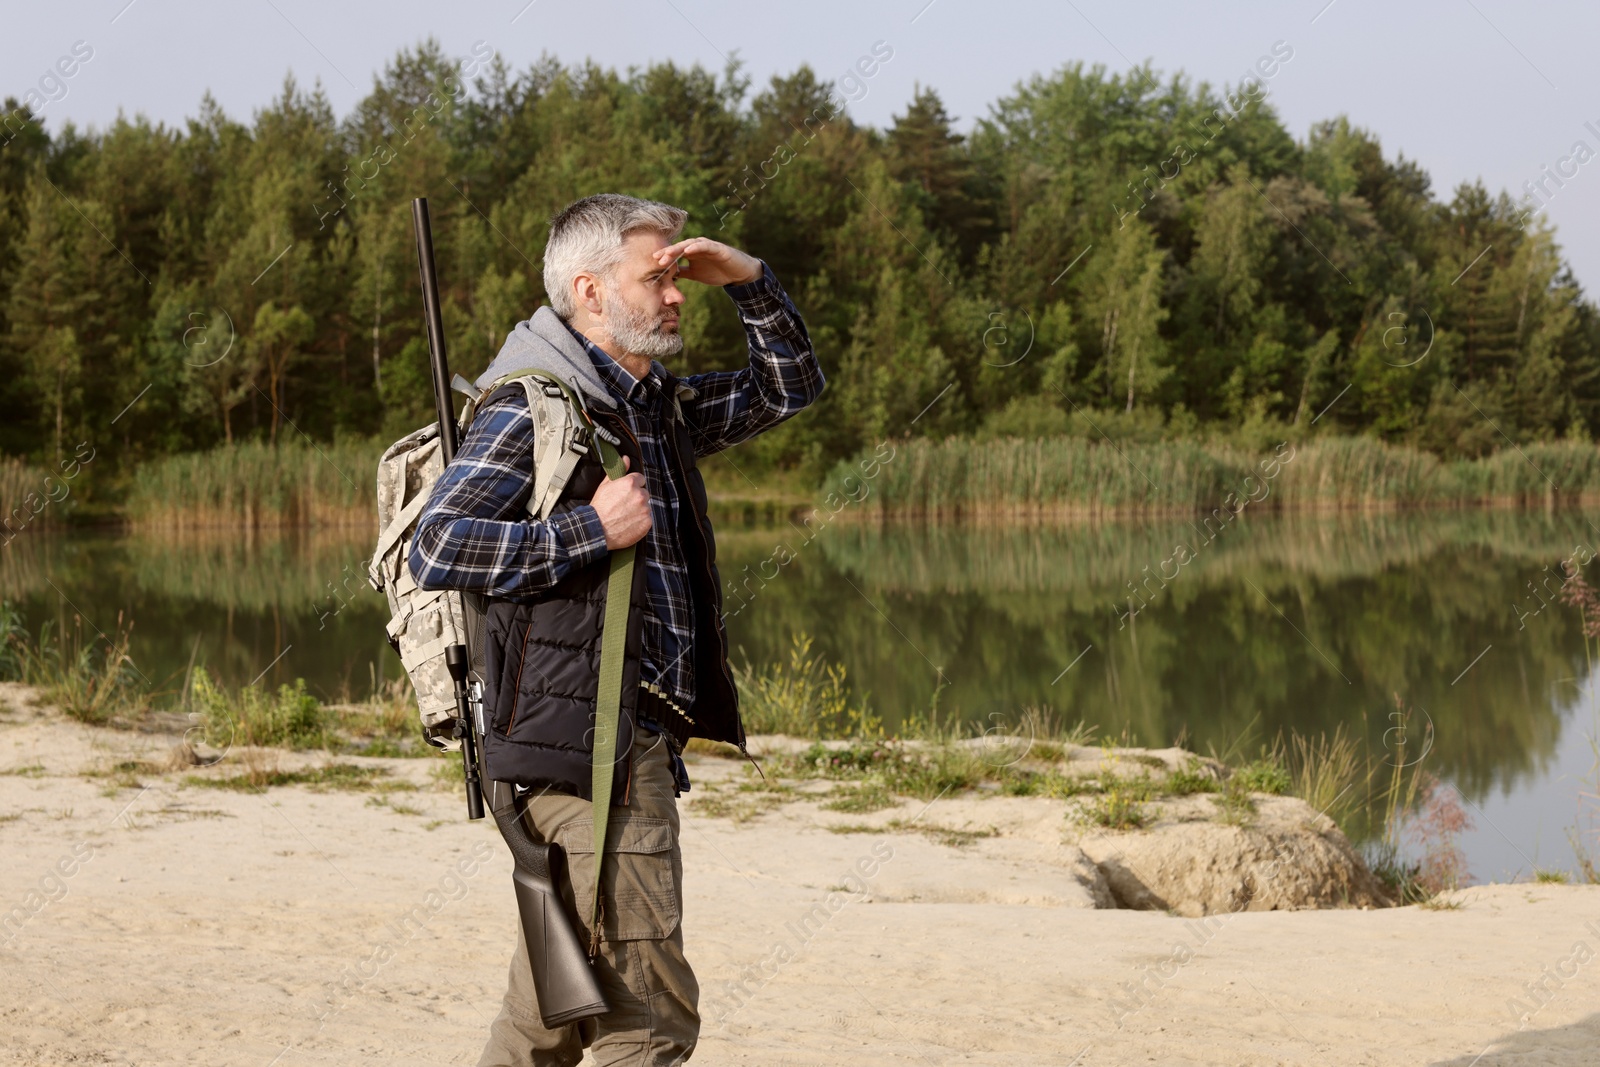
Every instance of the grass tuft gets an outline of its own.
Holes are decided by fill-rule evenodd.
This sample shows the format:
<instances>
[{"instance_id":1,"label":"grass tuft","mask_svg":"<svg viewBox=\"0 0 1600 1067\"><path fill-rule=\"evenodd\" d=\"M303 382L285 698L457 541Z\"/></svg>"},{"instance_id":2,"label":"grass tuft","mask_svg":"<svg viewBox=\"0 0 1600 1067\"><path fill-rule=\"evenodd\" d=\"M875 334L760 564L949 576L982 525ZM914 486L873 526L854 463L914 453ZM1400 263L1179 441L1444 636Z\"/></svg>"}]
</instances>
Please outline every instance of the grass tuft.
<instances>
[{"instance_id":1,"label":"grass tuft","mask_svg":"<svg viewBox=\"0 0 1600 1067\"><path fill-rule=\"evenodd\" d=\"M50 623L44 624L35 642L22 625L19 614L8 604L0 606L0 672L43 689L46 699L70 717L90 725L131 724L140 721L150 709L147 684L130 655L132 623L119 613L113 634L85 633L83 619L75 613L71 630L58 637Z\"/></svg>"},{"instance_id":2,"label":"grass tuft","mask_svg":"<svg viewBox=\"0 0 1600 1067\"><path fill-rule=\"evenodd\" d=\"M1197 758L1189 758L1182 767L1169 773L1163 784L1164 790L1169 794L1183 796L1201 793L1216 793L1222 788L1218 778L1203 764Z\"/></svg>"},{"instance_id":3,"label":"grass tuft","mask_svg":"<svg viewBox=\"0 0 1600 1067\"><path fill-rule=\"evenodd\" d=\"M1243 828L1249 826L1253 820L1257 810L1256 804L1251 794L1249 777L1242 773L1236 773L1225 782L1220 792L1212 795L1212 801L1216 805L1218 820L1225 824Z\"/></svg>"},{"instance_id":4,"label":"grass tuft","mask_svg":"<svg viewBox=\"0 0 1600 1067\"><path fill-rule=\"evenodd\" d=\"M882 782L870 781L835 789L828 800L821 805L824 810L858 814L868 813L894 807L899 803L899 799L889 787Z\"/></svg>"},{"instance_id":5,"label":"grass tuft","mask_svg":"<svg viewBox=\"0 0 1600 1067\"><path fill-rule=\"evenodd\" d=\"M247 793L261 793L272 787L295 785L306 785L314 791L368 791L378 789L407 791L415 788L407 783L381 781L389 775L388 769L375 766L362 766L346 763L332 763L321 767L297 771L269 770L224 777L189 775L184 778L185 784L202 788L237 791Z\"/></svg>"},{"instance_id":6,"label":"grass tuft","mask_svg":"<svg viewBox=\"0 0 1600 1067\"><path fill-rule=\"evenodd\" d=\"M1098 787L1098 795L1071 814L1076 820L1094 826L1116 830L1128 830L1141 828L1149 822L1150 814L1145 805L1160 793L1157 781L1146 772L1136 777L1104 773L1094 782Z\"/></svg>"},{"instance_id":7,"label":"grass tuft","mask_svg":"<svg viewBox=\"0 0 1600 1067\"><path fill-rule=\"evenodd\" d=\"M1293 783L1288 770L1273 755L1265 755L1236 770L1229 780L1229 786L1237 779L1237 789L1245 793L1256 792L1281 795L1289 792Z\"/></svg>"},{"instance_id":8,"label":"grass tuft","mask_svg":"<svg viewBox=\"0 0 1600 1067\"><path fill-rule=\"evenodd\" d=\"M1339 724L1331 736L1321 733L1313 737L1293 735L1288 746L1292 793L1345 827L1350 815L1366 801L1366 787L1371 781L1371 767L1363 768L1358 746L1354 738L1345 734L1343 724Z\"/></svg>"}]
</instances>

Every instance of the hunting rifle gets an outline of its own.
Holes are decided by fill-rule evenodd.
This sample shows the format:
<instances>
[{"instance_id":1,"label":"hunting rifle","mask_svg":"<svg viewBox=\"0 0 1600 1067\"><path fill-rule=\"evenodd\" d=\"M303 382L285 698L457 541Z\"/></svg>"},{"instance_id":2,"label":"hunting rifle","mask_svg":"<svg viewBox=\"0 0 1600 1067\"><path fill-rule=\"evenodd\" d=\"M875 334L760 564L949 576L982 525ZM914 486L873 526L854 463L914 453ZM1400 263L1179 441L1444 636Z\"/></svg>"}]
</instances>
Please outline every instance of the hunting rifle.
<instances>
[{"instance_id":1,"label":"hunting rifle","mask_svg":"<svg viewBox=\"0 0 1600 1067\"><path fill-rule=\"evenodd\" d=\"M538 1007L544 1024L548 1029L604 1013L608 1008L557 886L557 873L564 858L560 846L535 840L520 817L511 783L481 779L479 757L482 726L482 700L469 681L472 658L468 647L457 644L445 649L446 663L454 684L458 715L454 734L461 742L469 820L484 816L484 791L488 791L490 809L514 859L513 879L521 925L531 965ZM456 418L450 394L453 380L448 367L427 198L415 198L412 207L442 458L446 466L453 460L458 443ZM462 594L464 612L481 621L481 605L474 594ZM468 632L481 635L482 628L469 622Z\"/></svg>"}]
</instances>

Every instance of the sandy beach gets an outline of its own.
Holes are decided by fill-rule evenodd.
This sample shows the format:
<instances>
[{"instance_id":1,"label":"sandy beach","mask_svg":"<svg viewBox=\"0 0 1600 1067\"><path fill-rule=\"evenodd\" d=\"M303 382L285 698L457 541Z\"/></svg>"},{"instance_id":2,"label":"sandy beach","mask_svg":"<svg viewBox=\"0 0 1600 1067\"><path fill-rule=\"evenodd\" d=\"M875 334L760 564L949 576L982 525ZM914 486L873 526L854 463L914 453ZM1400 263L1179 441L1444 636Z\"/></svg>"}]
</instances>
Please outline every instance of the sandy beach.
<instances>
[{"instance_id":1,"label":"sandy beach","mask_svg":"<svg viewBox=\"0 0 1600 1067\"><path fill-rule=\"evenodd\" d=\"M807 800L730 813L717 786L743 777L739 763L703 756L690 765L697 788L685 801L686 940L702 984L703 1033L696 1064L1313 1064L1411 1065L1594 1064L1600 1044L1600 887L1490 884L1457 892L1453 907L1255 911L1193 918L1101 907L1084 887L1083 854L1060 837L1061 801L1037 797L943 799L879 814L884 830L830 831L850 819ZM490 823L466 823L458 797L437 787L427 760L370 760L416 791L319 791L299 784L251 794L186 784L184 772L115 771L119 763L164 761L175 738L89 728L24 705L9 686L0 738L0 821L4 1039L0 1061L21 1064L474 1064L502 992L514 927L509 858ZM283 754L283 768L322 765L326 754Z\"/></svg>"}]
</instances>

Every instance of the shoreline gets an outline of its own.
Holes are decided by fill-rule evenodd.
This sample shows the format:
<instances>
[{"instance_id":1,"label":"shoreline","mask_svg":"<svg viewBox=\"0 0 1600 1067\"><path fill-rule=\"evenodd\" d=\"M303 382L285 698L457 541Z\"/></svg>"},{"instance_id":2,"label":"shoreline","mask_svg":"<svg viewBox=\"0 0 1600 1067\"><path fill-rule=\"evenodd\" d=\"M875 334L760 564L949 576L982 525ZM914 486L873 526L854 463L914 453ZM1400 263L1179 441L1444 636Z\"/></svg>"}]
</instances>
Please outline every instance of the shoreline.
<instances>
[{"instance_id":1,"label":"shoreline","mask_svg":"<svg viewBox=\"0 0 1600 1067\"><path fill-rule=\"evenodd\" d=\"M1424 501L1303 502L1285 505L1263 503L1226 512L1221 506L1086 507L1077 505L998 505L981 507L875 509L847 505L824 515L826 499L710 498L713 521L734 529L778 529L819 516L827 523L874 526L945 524L966 527L1059 525L1092 526L1156 519L1180 521L1186 518L1225 516L1229 523L1255 513L1287 518L1358 517L1480 512L1558 514L1600 507L1600 492L1586 492L1548 500L1512 495L1489 498ZM238 517L200 521L146 521L122 515L32 524L11 534L1 545L28 534L95 533L116 536L150 535L316 533L352 534L376 531L376 511L339 521L261 521Z\"/></svg>"}]
</instances>

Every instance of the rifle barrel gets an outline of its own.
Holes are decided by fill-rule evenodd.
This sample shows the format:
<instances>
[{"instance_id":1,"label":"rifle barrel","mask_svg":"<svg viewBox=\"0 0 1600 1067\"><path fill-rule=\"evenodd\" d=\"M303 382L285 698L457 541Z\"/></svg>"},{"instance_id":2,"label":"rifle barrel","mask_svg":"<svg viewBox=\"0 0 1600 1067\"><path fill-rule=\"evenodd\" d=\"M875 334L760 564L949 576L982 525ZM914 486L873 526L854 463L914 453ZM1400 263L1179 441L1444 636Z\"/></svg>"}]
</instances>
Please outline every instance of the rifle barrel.
<instances>
[{"instance_id":1,"label":"rifle barrel","mask_svg":"<svg viewBox=\"0 0 1600 1067\"><path fill-rule=\"evenodd\" d=\"M458 444L454 407L450 395L451 377L448 366L428 203L426 198L418 197L411 202L417 246L424 312L443 461L447 465L453 460ZM454 644L445 649L447 665L455 686L458 713L457 736L460 740L469 819L483 819L484 811L478 763L478 746L468 692L469 651L464 644Z\"/></svg>"},{"instance_id":2,"label":"rifle barrel","mask_svg":"<svg viewBox=\"0 0 1600 1067\"><path fill-rule=\"evenodd\" d=\"M418 254L424 314L427 332L433 385L440 429L443 458L447 465L453 458L458 444L454 408L450 393L451 376L449 372L445 343L444 326L441 313L428 201L424 196L411 201Z\"/></svg>"}]
</instances>

